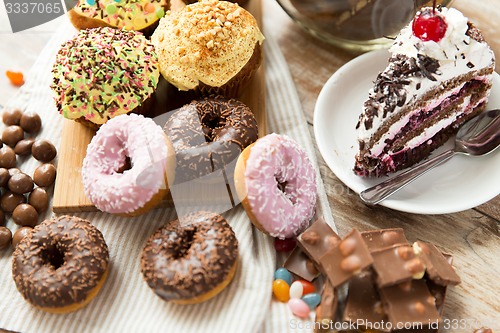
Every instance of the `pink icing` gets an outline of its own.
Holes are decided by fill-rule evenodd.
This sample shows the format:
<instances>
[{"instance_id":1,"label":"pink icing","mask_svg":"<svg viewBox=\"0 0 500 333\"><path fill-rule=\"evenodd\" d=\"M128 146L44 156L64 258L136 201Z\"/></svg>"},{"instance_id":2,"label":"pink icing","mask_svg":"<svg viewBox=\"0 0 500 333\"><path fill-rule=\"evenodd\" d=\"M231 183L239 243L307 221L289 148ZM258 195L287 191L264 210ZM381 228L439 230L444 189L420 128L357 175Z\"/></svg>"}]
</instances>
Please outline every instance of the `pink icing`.
<instances>
[{"instance_id":1,"label":"pink icing","mask_svg":"<svg viewBox=\"0 0 500 333\"><path fill-rule=\"evenodd\" d=\"M110 213L130 213L144 206L160 189L165 188L165 167L168 156L174 153L169 151L162 128L156 124L152 119L146 118L141 115L131 114L118 116L103 124L88 146L86 156L83 162L82 173L85 194L99 210ZM130 158L132 167L122 173L116 172L125 164L126 156Z\"/></svg>"},{"instance_id":2,"label":"pink icing","mask_svg":"<svg viewBox=\"0 0 500 333\"><path fill-rule=\"evenodd\" d=\"M253 213L261 225L271 236L283 239L295 236L308 226L309 221L313 217L317 195L316 174L312 164L306 153L297 143L287 136L272 133L258 140L252 147L246 164L245 177L248 195L247 199ZM279 183L285 184L284 191L278 188Z\"/></svg>"}]
</instances>

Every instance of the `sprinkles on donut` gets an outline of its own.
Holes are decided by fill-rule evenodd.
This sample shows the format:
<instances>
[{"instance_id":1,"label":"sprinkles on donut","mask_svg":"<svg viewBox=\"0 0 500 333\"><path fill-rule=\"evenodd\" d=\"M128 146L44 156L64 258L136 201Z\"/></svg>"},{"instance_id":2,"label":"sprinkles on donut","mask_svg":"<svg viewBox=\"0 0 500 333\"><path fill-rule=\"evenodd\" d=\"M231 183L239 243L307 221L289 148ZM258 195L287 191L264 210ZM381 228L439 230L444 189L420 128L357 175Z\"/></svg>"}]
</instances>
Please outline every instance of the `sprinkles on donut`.
<instances>
[{"instance_id":1,"label":"sprinkles on donut","mask_svg":"<svg viewBox=\"0 0 500 333\"><path fill-rule=\"evenodd\" d=\"M252 223L261 231L271 236L281 239L290 238L296 236L307 227L315 212L317 195L316 174L314 168L305 151L293 140L287 136L273 133L262 137L243 151L237 162L234 177L235 186L238 196Z\"/></svg>"}]
</instances>

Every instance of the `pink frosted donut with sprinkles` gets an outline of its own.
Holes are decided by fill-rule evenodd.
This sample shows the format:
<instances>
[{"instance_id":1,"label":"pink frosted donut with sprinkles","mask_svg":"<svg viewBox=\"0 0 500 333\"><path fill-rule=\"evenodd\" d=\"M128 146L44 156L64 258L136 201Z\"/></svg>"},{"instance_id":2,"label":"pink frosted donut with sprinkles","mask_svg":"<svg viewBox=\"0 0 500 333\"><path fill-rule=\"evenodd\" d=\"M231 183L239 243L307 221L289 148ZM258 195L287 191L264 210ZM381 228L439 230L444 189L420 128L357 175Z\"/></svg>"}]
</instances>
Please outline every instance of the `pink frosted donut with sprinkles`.
<instances>
[{"instance_id":1,"label":"pink frosted donut with sprinkles","mask_svg":"<svg viewBox=\"0 0 500 333\"><path fill-rule=\"evenodd\" d=\"M82 178L85 194L98 209L104 212L125 216L134 216L142 214L155 207L168 193L169 189L168 184L172 184L174 180L175 164L175 155L172 144L163 131L153 120L140 115L132 114L117 116L106 123L98 130L88 146L82 169Z\"/></svg>"},{"instance_id":2,"label":"pink frosted donut with sprinkles","mask_svg":"<svg viewBox=\"0 0 500 333\"><path fill-rule=\"evenodd\" d=\"M268 235L282 239L294 237L307 227L314 214L317 196L316 174L314 168L305 151L293 140L287 136L273 133L261 138L244 150L238 158L235 171L235 185L238 196L252 223L260 230Z\"/></svg>"}]
</instances>

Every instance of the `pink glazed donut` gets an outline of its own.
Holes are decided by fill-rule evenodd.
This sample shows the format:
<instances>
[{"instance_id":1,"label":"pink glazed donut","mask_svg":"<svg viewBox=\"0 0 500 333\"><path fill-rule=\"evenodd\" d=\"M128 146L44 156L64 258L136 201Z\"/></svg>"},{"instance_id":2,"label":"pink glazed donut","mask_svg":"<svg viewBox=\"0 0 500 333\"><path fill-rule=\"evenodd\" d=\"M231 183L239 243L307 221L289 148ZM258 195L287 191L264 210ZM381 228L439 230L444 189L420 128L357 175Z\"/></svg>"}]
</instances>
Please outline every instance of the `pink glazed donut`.
<instances>
[{"instance_id":1,"label":"pink glazed donut","mask_svg":"<svg viewBox=\"0 0 500 333\"><path fill-rule=\"evenodd\" d=\"M287 136L273 133L261 138L243 150L237 161L235 173L235 185L238 196L250 219L257 228L268 235L282 239L296 236L307 227L314 214L317 195L316 174L312 164L304 150L293 140Z\"/></svg>"},{"instance_id":2,"label":"pink glazed donut","mask_svg":"<svg viewBox=\"0 0 500 333\"><path fill-rule=\"evenodd\" d=\"M175 168L175 154L171 143L160 127L152 119L136 114L119 115L111 119L100 127L88 146L82 169L82 178L85 194L99 210L114 214L126 216L134 216L142 214L156 206L169 193L168 183L173 184Z\"/></svg>"}]
</instances>

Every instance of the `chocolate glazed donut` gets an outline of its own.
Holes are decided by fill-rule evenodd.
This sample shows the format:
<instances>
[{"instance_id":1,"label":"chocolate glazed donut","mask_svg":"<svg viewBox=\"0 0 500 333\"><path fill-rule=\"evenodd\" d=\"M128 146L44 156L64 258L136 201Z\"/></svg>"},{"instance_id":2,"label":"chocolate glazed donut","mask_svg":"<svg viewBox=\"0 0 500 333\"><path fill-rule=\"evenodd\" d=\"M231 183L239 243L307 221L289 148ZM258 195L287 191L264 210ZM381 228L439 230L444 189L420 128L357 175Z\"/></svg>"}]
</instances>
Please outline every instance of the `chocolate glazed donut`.
<instances>
[{"instance_id":1,"label":"chocolate glazed donut","mask_svg":"<svg viewBox=\"0 0 500 333\"><path fill-rule=\"evenodd\" d=\"M53 313L64 313L76 310L84 306L96 296L107 277L109 256L108 248L100 231L87 221L79 218L68 216L62 216L44 221L25 236L18 245L13 255L12 273L17 288L23 297L34 306L42 310Z\"/></svg>"},{"instance_id":2,"label":"chocolate glazed donut","mask_svg":"<svg viewBox=\"0 0 500 333\"><path fill-rule=\"evenodd\" d=\"M244 148L257 140L258 136L257 122L251 110L243 103L234 99L227 99L221 96L214 96L194 101L184 106L170 117L164 127L164 131L171 140L176 153L177 163L177 170L176 182L178 183L197 178L207 175L217 170L223 169L232 162L232 170L239 155Z\"/></svg>"},{"instance_id":3,"label":"chocolate glazed donut","mask_svg":"<svg viewBox=\"0 0 500 333\"><path fill-rule=\"evenodd\" d=\"M183 217L181 221L175 220L160 228L149 238L143 250L141 260L141 271L150 288L162 299L180 304L191 304L203 302L216 295L226 287L234 276L237 264L238 252L238 242L233 231L227 222L222 216L215 213L202 211L189 214Z\"/></svg>"}]
</instances>

